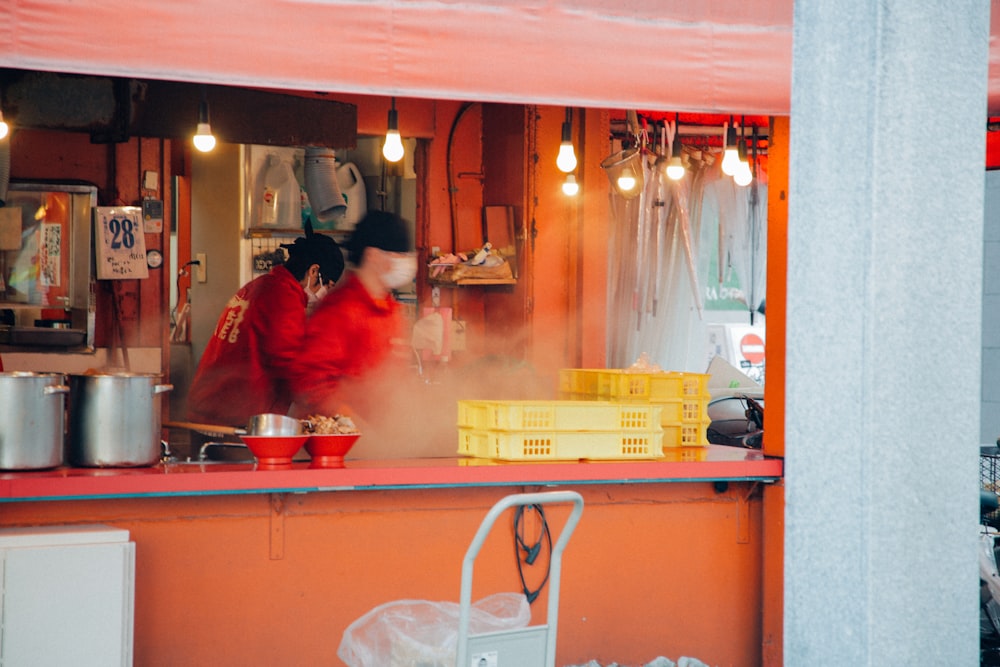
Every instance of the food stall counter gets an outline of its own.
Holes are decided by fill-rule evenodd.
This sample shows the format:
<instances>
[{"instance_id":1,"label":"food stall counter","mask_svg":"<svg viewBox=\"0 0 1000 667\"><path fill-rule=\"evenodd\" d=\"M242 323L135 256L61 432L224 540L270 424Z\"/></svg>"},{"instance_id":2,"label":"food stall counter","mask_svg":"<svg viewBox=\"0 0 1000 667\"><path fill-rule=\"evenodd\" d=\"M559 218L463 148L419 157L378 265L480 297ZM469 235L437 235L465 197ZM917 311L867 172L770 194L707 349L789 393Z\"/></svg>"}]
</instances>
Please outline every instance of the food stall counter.
<instances>
[{"instance_id":1,"label":"food stall counter","mask_svg":"<svg viewBox=\"0 0 1000 667\"><path fill-rule=\"evenodd\" d=\"M307 461L280 467L269 467L251 463L205 462L167 462L148 467L128 468L79 468L61 467L48 470L0 473L0 502L141 497L370 490L576 484L634 484L683 482L778 481L783 473L783 460L764 456L759 451L715 445L693 448L677 448L661 459L645 461L613 461L503 462L467 457L378 460L347 460L341 468L314 467Z\"/></svg>"}]
</instances>

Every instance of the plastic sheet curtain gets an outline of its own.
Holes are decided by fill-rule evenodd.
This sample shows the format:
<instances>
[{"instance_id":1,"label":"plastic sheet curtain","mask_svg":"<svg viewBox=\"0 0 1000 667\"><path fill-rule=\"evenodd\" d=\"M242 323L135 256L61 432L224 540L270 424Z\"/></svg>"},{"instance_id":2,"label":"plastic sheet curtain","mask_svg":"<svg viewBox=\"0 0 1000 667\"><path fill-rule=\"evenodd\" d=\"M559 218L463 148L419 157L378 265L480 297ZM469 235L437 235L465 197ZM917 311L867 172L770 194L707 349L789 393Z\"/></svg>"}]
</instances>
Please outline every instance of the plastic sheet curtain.
<instances>
[{"instance_id":1,"label":"plastic sheet curtain","mask_svg":"<svg viewBox=\"0 0 1000 667\"><path fill-rule=\"evenodd\" d=\"M757 324L762 319L760 310L765 300L766 278L767 196L766 174L758 173L753 182L745 189L735 185L731 179L719 178L705 188L702 213L707 223L705 227L714 237L716 254L715 275L708 274L708 255L703 253L702 273L717 286L734 282L739 285L739 292L733 296L745 306L745 318L739 321L749 324Z\"/></svg>"},{"instance_id":2,"label":"plastic sheet curtain","mask_svg":"<svg viewBox=\"0 0 1000 667\"><path fill-rule=\"evenodd\" d=\"M755 180L749 187L737 187L731 178L720 175L717 160L692 158L686 177L677 182L668 179L653 159L643 159L643 190L637 198L627 199L611 188L612 226L609 241L609 265L607 341L608 367L625 369L644 356L666 371L704 372L707 367L707 341L704 290L709 268L705 252L714 246L703 239L718 238L721 272L736 272L746 298L748 312L757 308L764 299L766 264L766 185Z\"/></svg>"}]
</instances>

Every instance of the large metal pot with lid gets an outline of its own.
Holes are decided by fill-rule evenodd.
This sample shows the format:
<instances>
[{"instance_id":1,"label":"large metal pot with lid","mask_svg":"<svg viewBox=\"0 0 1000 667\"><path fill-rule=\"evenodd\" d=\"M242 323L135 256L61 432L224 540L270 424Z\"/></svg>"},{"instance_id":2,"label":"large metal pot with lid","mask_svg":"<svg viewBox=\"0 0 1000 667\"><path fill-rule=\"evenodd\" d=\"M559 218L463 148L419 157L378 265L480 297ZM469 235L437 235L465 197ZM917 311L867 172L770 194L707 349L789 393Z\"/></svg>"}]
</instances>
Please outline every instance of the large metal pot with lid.
<instances>
[{"instance_id":1,"label":"large metal pot with lid","mask_svg":"<svg viewBox=\"0 0 1000 667\"><path fill-rule=\"evenodd\" d=\"M0 372L0 470L26 470L58 467L63 461L65 395L69 390L63 375L51 373L17 372Z\"/></svg>"},{"instance_id":2,"label":"large metal pot with lid","mask_svg":"<svg viewBox=\"0 0 1000 667\"><path fill-rule=\"evenodd\" d=\"M136 467L154 465L161 458L161 405L160 394L172 390L172 385L158 383L160 375L125 372L69 375L70 390L67 459L73 465L85 467Z\"/></svg>"}]
</instances>

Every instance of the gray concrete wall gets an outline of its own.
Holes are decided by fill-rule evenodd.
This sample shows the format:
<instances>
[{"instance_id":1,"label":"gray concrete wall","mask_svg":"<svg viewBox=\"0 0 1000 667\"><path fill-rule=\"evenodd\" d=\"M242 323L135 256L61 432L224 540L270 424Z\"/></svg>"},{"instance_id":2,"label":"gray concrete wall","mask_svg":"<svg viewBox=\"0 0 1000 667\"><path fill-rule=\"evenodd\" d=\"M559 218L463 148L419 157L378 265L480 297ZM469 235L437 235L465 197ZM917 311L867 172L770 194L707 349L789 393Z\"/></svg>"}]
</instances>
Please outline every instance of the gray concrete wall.
<instances>
[{"instance_id":1,"label":"gray concrete wall","mask_svg":"<svg viewBox=\"0 0 1000 667\"><path fill-rule=\"evenodd\" d=\"M973 0L946 3L927 0L796 0L794 17L789 198L786 421L785 614L784 655L786 665L978 665L978 612L976 555L983 235L983 177L989 17L989 3Z\"/></svg>"},{"instance_id":2,"label":"gray concrete wall","mask_svg":"<svg viewBox=\"0 0 1000 667\"><path fill-rule=\"evenodd\" d=\"M980 442L984 444L995 444L1000 434L1000 171L987 171L985 181L984 251L982 330L982 393Z\"/></svg>"}]
</instances>

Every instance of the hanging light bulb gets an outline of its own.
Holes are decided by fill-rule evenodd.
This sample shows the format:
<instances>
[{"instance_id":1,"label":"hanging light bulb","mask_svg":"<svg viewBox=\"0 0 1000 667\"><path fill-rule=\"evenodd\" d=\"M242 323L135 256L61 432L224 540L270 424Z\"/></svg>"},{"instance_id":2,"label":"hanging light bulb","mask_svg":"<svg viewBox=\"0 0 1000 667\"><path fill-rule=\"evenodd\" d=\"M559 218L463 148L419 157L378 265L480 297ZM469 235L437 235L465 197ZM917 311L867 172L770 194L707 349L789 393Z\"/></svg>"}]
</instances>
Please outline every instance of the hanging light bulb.
<instances>
[{"instance_id":1,"label":"hanging light bulb","mask_svg":"<svg viewBox=\"0 0 1000 667\"><path fill-rule=\"evenodd\" d=\"M747 158L745 144L741 138L738 147L738 161L737 166L733 174L734 182L739 186L744 187L750 184L753 177L749 162Z\"/></svg>"},{"instance_id":2,"label":"hanging light bulb","mask_svg":"<svg viewBox=\"0 0 1000 667\"><path fill-rule=\"evenodd\" d=\"M199 117L195 135L193 141L195 148L202 152L209 152L213 150L216 144L216 140L212 132L209 121L209 106L203 90L202 97L199 107Z\"/></svg>"},{"instance_id":3,"label":"hanging light bulb","mask_svg":"<svg viewBox=\"0 0 1000 667\"><path fill-rule=\"evenodd\" d=\"M568 196L576 196L579 191L579 185L574 175L572 174L568 174L562 186L563 193Z\"/></svg>"},{"instance_id":4,"label":"hanging light bulb","mask_svg":"<svg viewBox=\"0 0 1000 667\"><path fill-rule=\"evenodd\" d=\"M404 149L398 127L398 115L395 106L395 97L393 97L391 103L391 107L388 113L387 131L382 151L384 157L387 161L395 163L402 159L404 153Z\"/></svg>"},{"instance_id":5,"label":"hanging light bulb","mask_svg":"<svg viewBox=\"0 0 1000 667\"><path fill-rule=\"evenodd\" d=\"M672 155L667 165L666 172L668 178L675 181L680 180L684 177L686 170L683 164L682 157L682 146L679 137L678 131L679 123L678 124L679 114L675 114L674 129L671 144L671 151Z\"/></svg>"},{"instance_id":6,"label":"hanging light bulb","mask_svg":"<svg viewBox=\"0 0 1000 667\"><path fill-rule=\"evenodd\" d=\"M7 137L9 132L9 126L5 121L3 117L2 110L0 110L0 140L1 140Z\"/></svg>"},{"instance_id":7,"label":"hanging light bulb","mask_svg":"<svg viewBox=\"0 0 1000 667\"><path fill-rule=\"evenodd\" d=\"M684 178L686 171L679 153L679 147L675 149L675 153L671 158L666 170L666 173L669 179L676 181Z\"/></svg>"},{"instance_id":8,"label":"hanging light bulb","mask_svg":"<svg viewBox=\"0 0 1000 667\"><path fill-rule=\"evenodd\" d=\"M572 140L572 108L566 108L566 119L562 126L562 138L558 155L556 160L557 166L562 172L569 173L576 169L577 164L577 160Z\"/></svg>"},{"instance_id":9,"label":"hanging light bulb","mask_svg":"<svg viewBox=\"0 0 1000 667\"><path fill-rule=\"evenodd\" d=\"M634 171L631 166L626 166L617 178L617 187L624 193L628 193L635 189L637 182L637 178Z\"/></svg>"},{"instance_id":10,"label":"hanging light bulb","mask_svg":"<svg viewBox=\"0 0 1000 667\"><path fill-rule=\"evenodd\" d=\"M747 162L741 162L733 176L735 184L742 187L748 186L752 181L752 172Z\"/></svg>"},{"instance_id":11,"label":"hanging light bulb","mask_svg":"<svg viewBox=\"0 0 1000 667\"><path fill-rule=\"evenodd\" d=\"M726 133L726 140L724 148L724 154L721 166L721 170L725 175L732 176L735 172L739 159L737 145L737 132L731 116Z\"/></svg>"}]
</instances>

